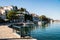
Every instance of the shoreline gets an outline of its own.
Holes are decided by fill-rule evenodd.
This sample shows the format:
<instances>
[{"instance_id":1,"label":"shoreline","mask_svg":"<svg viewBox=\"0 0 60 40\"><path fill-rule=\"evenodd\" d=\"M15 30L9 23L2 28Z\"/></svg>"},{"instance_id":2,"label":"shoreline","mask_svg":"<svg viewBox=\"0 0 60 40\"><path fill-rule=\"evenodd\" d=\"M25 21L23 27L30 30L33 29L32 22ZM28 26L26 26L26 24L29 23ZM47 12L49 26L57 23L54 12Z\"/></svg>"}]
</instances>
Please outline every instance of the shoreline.
<instances>
[{"instance_id":1,"label":"shoreline","mask_svg":"<svg viewBox=\"0 0 60 40\"><path fill-rule=\"evenodd\" d=\"M10 28L9 29L8 25L1 25L0 28L0 39L2 40L6 40L4 39L9 40L38 40L34 38L20 38L22 37L18 34L12 31L14 30Z\"/></svg>"},{"instance_id":2,"label":"shoreline","mask_svg":"<svg viewBox=\"0 0 60 40\"><path fill-rule=\"evenodd\" d=\"M0 37L1 39L8 38L20 38L20 36L18 36L15 32L14 34L13 29L9 28L8 25L1 25L0 28Z\"/></svg>"}]
</instances>

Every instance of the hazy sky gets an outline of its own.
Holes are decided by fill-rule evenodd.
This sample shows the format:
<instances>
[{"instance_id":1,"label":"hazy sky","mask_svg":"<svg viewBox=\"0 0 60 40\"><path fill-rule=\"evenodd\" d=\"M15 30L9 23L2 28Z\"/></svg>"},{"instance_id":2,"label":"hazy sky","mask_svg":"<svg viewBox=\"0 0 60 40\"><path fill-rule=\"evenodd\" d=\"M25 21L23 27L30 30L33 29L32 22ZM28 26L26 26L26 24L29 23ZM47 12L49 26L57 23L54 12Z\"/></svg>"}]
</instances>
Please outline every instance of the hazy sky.
<instances>
[{"instance_id":1,"label":"hazy sky","mask_svg":"<svg viewBox=\"0 0 60 40\"><path fill-rule=\"evenodd\" d=\"M15 5L19 7L21 7L26 8L29 12L34 13L38 15L45 15L50 18L56 19L60 19L60 0L0 0L0 6L4 6Z\"/></svg>"}]
</instances>

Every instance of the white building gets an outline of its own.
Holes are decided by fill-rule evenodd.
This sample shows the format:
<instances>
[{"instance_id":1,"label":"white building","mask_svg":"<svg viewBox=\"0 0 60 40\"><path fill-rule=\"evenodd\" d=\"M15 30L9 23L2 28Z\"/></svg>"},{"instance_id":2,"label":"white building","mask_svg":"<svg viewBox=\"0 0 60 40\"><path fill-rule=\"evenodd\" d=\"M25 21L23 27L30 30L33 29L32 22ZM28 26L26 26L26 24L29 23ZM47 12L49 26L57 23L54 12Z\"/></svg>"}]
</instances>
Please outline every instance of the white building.
<instances>
[{"instance_id":1,"label":"white building","mask_svg":"<svg viewBox=\"0 0 60 40\"><path fill-rule=\"evenodd\" d=\"M35 14L32 14L33 18L33 21L38 22L39 20L39 16Z\"/></svg>"},{"instance_id":2,"label":"white building","mask_svg":"<svg viewBox=\"0 0 60 40\"><path fill-rule=\"evenodd\" d=\"M5 11L6 10L0 9L0 17L3 19L5 19L6 16Z\"/></svg>"},{"instance_id":3,"label":"white building","mask_svg":"<svg viewBox=\"0 0 60 40\"><path fill-rule=\"evenodd\" d=\"M2 19L6 19L6 14L9 12L7 11L14 10L15 10L15 6L3 6L5 7L0 7L0 16Z\"/></svg>"},{"instance_id":4,"label":"white building","mask_svg":"<svg viewBox=\"0 0 60 40\"><path fill-rule=\"evenodd\" d=\"M19 17L19 19L17 19L17 21L22 22L24 22L25 18L24 19L24 14L29 14L29 12L27 11L22 11L24 12L18 11L17 10L17 15L15 15Z\"/></svg>"}]
</instances>

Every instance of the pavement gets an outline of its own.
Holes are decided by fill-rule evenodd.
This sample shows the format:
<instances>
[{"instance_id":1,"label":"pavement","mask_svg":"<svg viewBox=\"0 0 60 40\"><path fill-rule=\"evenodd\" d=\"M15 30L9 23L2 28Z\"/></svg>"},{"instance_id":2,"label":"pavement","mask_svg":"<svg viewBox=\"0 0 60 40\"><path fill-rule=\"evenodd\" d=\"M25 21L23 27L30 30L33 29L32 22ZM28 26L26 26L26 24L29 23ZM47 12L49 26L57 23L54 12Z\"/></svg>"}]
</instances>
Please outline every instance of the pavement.
<instances>
[{"instance_id":1,"label":"pavement","mask_svg":"<svg viewBox=\"0 0 60 40\"><path fill-rule=\"evenodd\" d=\"M20 38L20 36L18 36L15 32L14 34L13 29L10 28L6 25L1 25L0 28L0 39L9 38Z\"/></svg>"},{"instance_id":2,"label":"pavement","mask_svg":"<svg viewBox=\"0 0 60 40\"><path fill-rule=\"evenodd\" d=\"M37 40L32 38L33 39L28 39L30 38L27 39L21 38L21 36L13 32L13 29L9 28L8 25L0 25L0 40Z\"/></svg>"}]
</instances>

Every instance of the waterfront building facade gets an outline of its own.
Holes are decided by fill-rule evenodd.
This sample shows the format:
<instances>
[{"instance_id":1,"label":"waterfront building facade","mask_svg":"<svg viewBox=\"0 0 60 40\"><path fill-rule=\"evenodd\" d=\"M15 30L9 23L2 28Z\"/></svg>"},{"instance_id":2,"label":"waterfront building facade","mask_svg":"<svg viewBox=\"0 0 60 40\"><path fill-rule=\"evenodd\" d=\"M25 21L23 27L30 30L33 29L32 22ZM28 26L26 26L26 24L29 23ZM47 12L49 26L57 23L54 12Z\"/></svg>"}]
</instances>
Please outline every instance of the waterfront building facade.
<instances>
[{"instance_id":1,"label":"waterfront building facade","mask_svg":"<svg viewBox=\"0 0 60 40\"><path fill-rule=\"evenodd\" d=\"M6 16L8 12L12 10L16 10L16 6L3 6L5 7L0 7L0 16L2 19L6 19Z\"/></svg>"}]
</instances>

